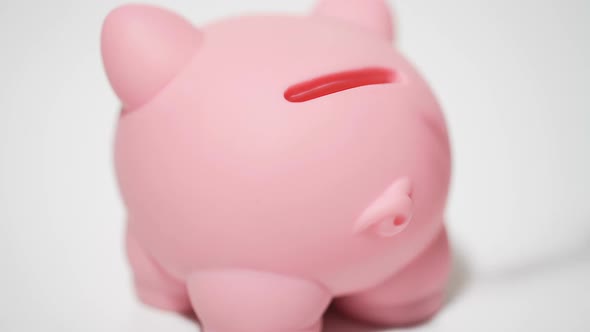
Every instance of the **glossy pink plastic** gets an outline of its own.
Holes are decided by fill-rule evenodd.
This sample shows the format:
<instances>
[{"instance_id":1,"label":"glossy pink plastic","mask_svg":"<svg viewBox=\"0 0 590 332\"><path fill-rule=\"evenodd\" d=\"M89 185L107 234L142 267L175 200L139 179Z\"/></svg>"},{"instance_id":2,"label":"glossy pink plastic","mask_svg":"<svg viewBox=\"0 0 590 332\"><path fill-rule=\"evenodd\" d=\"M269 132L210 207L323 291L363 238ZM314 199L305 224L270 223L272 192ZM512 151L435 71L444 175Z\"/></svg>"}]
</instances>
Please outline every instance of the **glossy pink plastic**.
<instances>
[{"instance_id":1,"label":"glossy pink plastic","mask_svg":"<svg viewBox=\"0 0 590 332\"><path fill-rule=\"evenodd\" d=\"M143 302L162 309L183 312L195 311L206 332L319 332L324 311L333 300L336 307L356 318L383 325L407 325L427 320L441 307L451 264L443 218L450 178L450 151L445 122L438 104L426 83L393 45L393 27L389 9L383 0L322 0L310 16L253 16L227 19L199 29L173 13L150 6L130 5L114 10L105 21L102 37L102 52L108 78L124 106L117 128L115 154L117 175L128 214L127 249L139 297Z\"/></svg>"}]
</instances>

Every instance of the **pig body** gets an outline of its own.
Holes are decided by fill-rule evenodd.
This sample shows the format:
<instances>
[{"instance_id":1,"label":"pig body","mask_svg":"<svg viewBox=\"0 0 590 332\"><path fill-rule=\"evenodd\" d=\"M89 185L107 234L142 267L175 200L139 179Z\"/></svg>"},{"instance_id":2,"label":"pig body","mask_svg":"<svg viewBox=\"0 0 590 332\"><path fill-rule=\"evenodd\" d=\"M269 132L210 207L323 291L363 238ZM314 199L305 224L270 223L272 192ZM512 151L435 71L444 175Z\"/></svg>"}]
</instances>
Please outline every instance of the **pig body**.
<instances>
[{"instance_id":1,"label":"pig body","mask_svg":"<svg viewBox=\"0 0 590 332\"><path fill-rule=\"evenodd\" d=\"M127 248L139 298L152 306L182 312L194 310L208 332L318 332L321 328L321 316L330 302L356 318L387 325L409 325L427 319L437 311L442 303L450 262L443 218L450 176L450 152L443 115L427 84L392 45L391 18L383 1L322 1L310 17L255 16L226 20L198 29L170 12L147 6L126 6L114 11L106 20L102 38L104 63L110 80L124 106L116 134L115 153L117 175L128 214Z\"/></svg>"}]
</instances>

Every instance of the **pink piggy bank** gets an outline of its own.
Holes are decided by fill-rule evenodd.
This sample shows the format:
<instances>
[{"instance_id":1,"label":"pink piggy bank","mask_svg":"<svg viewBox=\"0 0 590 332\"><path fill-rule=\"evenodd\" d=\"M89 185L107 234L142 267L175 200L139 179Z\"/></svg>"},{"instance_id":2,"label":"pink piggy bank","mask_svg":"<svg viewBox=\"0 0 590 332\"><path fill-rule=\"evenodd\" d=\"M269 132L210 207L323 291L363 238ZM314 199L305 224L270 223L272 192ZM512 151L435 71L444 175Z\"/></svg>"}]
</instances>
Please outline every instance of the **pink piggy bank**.
<instances>
[{"instance_id":1,"label":"pink piggy bank","mask_svg":"<svg viewBox=\"0 0 590 332\"><path fill-rule=\"evenodd\" d=\"M323 314L330 304L356 319L391 326L414 324L431 318L443 305L450 268L450 253L443 221L450 176L450 151L446 126L441 110L427 84L393 45L393 28L389 8L383 0L322 0L310 16L252 16L229 19L198 28L173 13L150 6L130 5L115 10L107 17L102 34L102 53L108 77L123 106L117 129L115 148L116 171L128 214L127 251L138 295L143 302L161 309L185 313L194 311L206 332L320 332Z\"/></svg>"}]
</instances>

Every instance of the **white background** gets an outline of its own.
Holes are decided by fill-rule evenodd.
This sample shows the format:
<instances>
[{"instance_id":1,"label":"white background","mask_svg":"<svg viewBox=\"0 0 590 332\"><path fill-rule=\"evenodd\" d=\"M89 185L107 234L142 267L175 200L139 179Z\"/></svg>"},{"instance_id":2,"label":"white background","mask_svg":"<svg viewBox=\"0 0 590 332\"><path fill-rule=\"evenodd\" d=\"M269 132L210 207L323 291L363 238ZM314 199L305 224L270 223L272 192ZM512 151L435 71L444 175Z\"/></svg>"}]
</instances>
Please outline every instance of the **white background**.
<instances>
[{"instance_id":1,"label":"white background","mask_svg":"<svg viewBox=\"0 0 590 332\"><path fill-rule=\"evenodd\" d=\"M590 2L586 0L415 0L394 2L399 28L399 47L420 68L435 90L445 108L454 144L454 177L448 221L456 253L456 275L450 303L438 317L418 331L590 331L590 69ZM100 25L108 11L124 1L36 0L0 1L0 331L197 331L194 323L183 318L141 307L133 296L122 248L123 210L113 178L111 146L118 105L102 70L99 49ZM150 0L178 11L200 25L224 16L256 12L288 12L302 15L312 7L313 1ZM330 317L326 330L332 332L360 332L377 331Z\"/></svg>"}]
</instances>

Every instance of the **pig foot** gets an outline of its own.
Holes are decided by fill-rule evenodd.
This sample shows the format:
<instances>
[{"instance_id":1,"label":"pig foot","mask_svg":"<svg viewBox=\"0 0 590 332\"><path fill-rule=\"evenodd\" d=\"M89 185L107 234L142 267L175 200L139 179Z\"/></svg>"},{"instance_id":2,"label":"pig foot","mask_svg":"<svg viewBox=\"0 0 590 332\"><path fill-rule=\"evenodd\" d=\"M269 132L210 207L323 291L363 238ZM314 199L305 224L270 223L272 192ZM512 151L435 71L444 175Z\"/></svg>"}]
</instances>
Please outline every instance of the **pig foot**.
<instances>
[{"instance_id":1,"label":"pig foot","mask_svg":"<svg viewBox=\"0 0 590 332\"><path fill-rule=\"evenodd\" d=\"M138 298L145 304L158 309L186 314L190 313L192 309L186 289L182 283L174 279L170 276L147 254L129 231L127 231L126 246L128 259L134 274L134 285Z\"/></svg>"},{"instance_id":2,"label":"pig foot","mask_svg":"<svg viewBox=\"0 0 590 332\"><path fill-rule=\"evenodd\" d=\"M204 271L192 274L189 278L188 283L189 294L195 310L199 312L199 317L206 332L320 332L322 317L331 300L331 294L322 286L311 281L276 274L244 270L224 270L220 271Z\"/></svg>"},{"instance_id":3,"label":"pig foot","mask_svg":"<svg viewBox=\"0 0 590 332\"><path fill-rule=\"evenodd\" d=\"M426 250L407 266L391 278L377 287L364 292L338 299L334 302L337 308L352 317L370 323L387 326L410 326L426 321L436 314L445 301L445 291L451 268L451 257L446 232L444 227Z\"/></svg>"}]
</instances>

